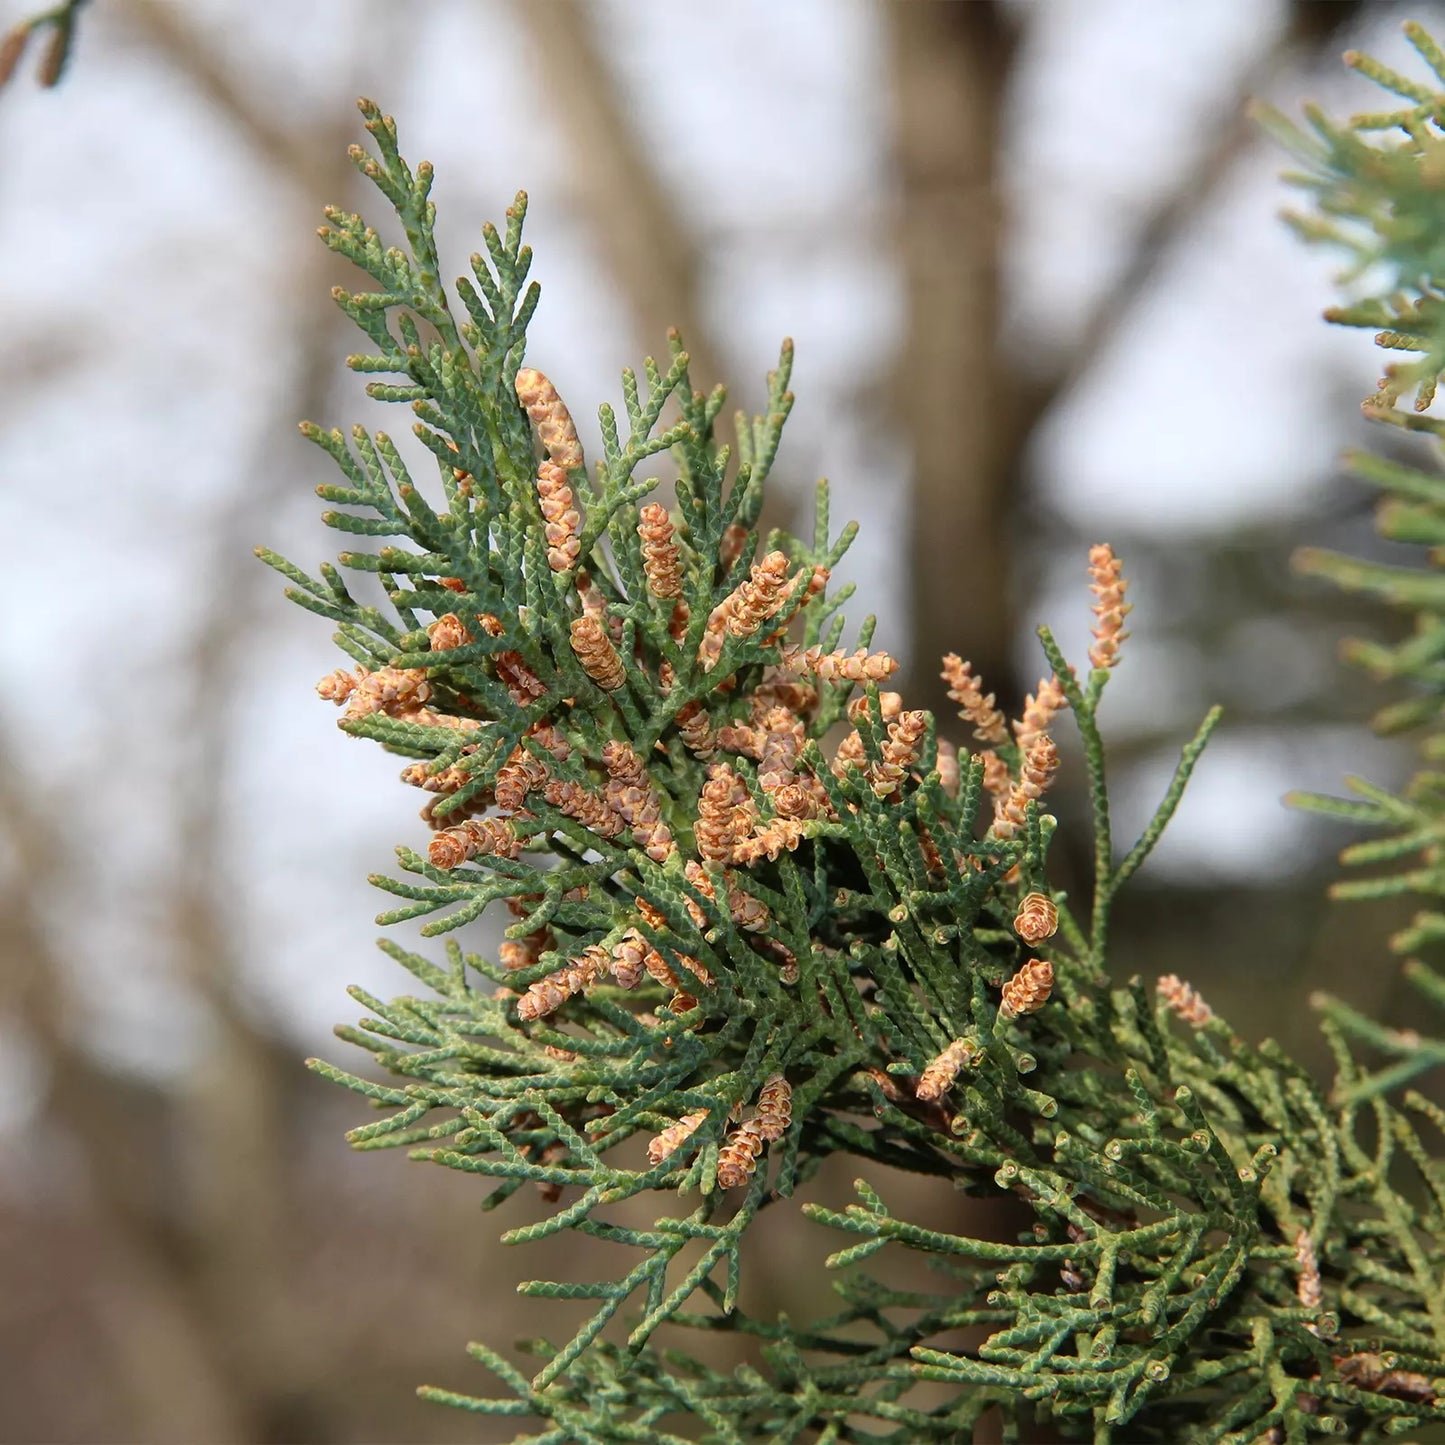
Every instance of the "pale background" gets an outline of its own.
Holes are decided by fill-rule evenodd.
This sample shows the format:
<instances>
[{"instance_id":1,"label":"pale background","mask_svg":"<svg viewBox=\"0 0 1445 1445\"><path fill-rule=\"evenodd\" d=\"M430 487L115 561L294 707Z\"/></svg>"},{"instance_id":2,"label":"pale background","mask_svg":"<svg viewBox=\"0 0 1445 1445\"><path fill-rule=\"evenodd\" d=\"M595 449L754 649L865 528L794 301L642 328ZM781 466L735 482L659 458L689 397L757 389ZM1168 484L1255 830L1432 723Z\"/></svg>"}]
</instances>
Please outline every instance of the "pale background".
<instances>
[{"instance_id":1,"label":"pale background","mask_svg":"<svg viewBox=\"0 0 1445 1445\"><path fill-rule=\"evenodd\" d=\"M1368 337L1324 326L1334 258L1306 253L1279 222L1281 157L1240 116L1250 94L1294 111L1308 94L1338 113L1384 103L1335 59L1351 43L1408 67L1399 19L1442 20L1430 5L1112 0L797 0L370 3L100 0L85 13L71 71L57 91L36 88L32 56L0 98L0 516L8 604L0 618L0 1096L0 1439L73 1441L502 1440L515 1429L418 1405L410 1390L423 1379L488 1394L495 1384L461 1355L465 1340L536 1332L547 1317L511 1296L509 1282L554 1268L497 1251L497 1218L478 1214L476 1182L345 1149L339 1134L360 1110L299 1068L310 1051L350 1063L328 1028L355 1015L345 984L391 994L409 984L373 947L371 873L424 835L395 759L340 734L311 684L339 662L322 621L288 605L250 548L263 541L308 568L337 549L310 489L331 475L294 423L402 425L364 397L340 361L357 343L327 294L346 274L313 236L325 201L382 214L345 158L363 93L397 115L405 154L434 161L445 254L454 273L522 185L543 296L529 349L585 423L671 322L683 328L699 377L754 405L782 335L797 338L796 407L780 461L776 518L799 512L819 474L864 533L841 571L907 668L909 699L936 704L936 654L959 649L1015 704L1043 668L1031 627L1048 620L1076 658L1087 642L1086 546L1111 539L1133 580L1134 634L1109 697L1123 835L1149 813L1183 740L1215 699L1229 715L1178 820L1120 917L1116 972L1187 972L1248 1029L1310 1049L1307 992L1332 986L1374 1009L1399 1007L1380 914L1326 910L1321 893L1342 836L1285 811L1287 787L1337 788L1346 771L1398 782L1409 756L1358 727L1384 696L1334 663L1341 632L1391 624L1289 578L1287 554L1302 541L1372 549L1365 496L1336 467L1378 369ZM1081 800L1063 792L1059 880L1079 876Z\"/></svg>"}]
</instances>

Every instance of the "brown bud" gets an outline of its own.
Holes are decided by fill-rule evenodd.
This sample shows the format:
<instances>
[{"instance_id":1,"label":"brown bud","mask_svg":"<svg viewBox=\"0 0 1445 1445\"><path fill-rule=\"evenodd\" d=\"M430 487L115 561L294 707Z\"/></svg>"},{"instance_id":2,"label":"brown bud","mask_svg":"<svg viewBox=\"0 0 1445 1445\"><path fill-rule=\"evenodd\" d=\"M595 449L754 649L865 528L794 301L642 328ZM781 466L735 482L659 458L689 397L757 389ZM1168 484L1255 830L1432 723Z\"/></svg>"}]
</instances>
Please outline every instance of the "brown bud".
<instances>
[{"instance_id":1,"label":"brown bud","mask_svg":"<svg viewBox=\"0 0 1445 1445\"><path fill-rule=\"evenodd\" d=\"M585 615L571 622L570 632L572 648L584 670L598 686L607 691L615 691L623 687L626 678L623 665L601 622L595 616Z\"/></svg>"},{"instance_id":2,"label":"brown bud","mask_svg":"<svg viewBox=\"0 0 1445 1445\"><path fill-rule=\"evenodd\" d=\"M951 798L957 798L961 782L961 775L957 750L953 744L944 739L939 738L936 765L941 785L946 795Z\"/></svg>"},{"instance_id":3,"label":"brown bud","mask_svg":"<svg viewBox=\"0 0 1445 1445\"><path fill-rule=\"evenodd\" d=\"M716 735L705 706L695 698L678 711L674 720L684 744L694 755L703 760L711 758L716 748Z\"/></svg>"},{"instance_id":4,"label":"brown bud","mask_svg":"<svg viewBox=\"0 0 1445 1445\"><path fill-rule=\"evenodd\" d=\"M1172 974L1159 977L1156 988L1159 999L1181 1019L1196 1029L1201 1028L1213 1018L1213 1011L1193 986L1176 975Z\"/></svg>"},{"instance_id":5,"label":"brown bud","mask_svg":"<svg viewBox=\"0 0 1445 1445\"><path fill-rule=\"evenodd\" d=\"M676 599L682 596L682 581L679 549L674 539L675 530L665 508L657 503L649 503L641 509L637 531L642 542L643 565L649 591L660 599Z\"/></svg>"},{"instance_id":6,"label":"brown bud","mask_svg":"<svg viewBox=\"0 0 1445 1445\"><path fill-rule=\"evenodd\" d=\"M494 785L494 794L499 808L506 812L514 813L523 807L528 793L545 785L549 777L546 765L523 745L519 744L512 751L499 770Z\"/></svg>"},{"instance_id":7,"label":"brown bud","mask_svg":"<svg viewBox=\"0 0 1445 1445\"><path fill-rule=\"evenodd\" d=\"M789 564L786 555L780 551L773 551L752 567L750 577L740 585L730 599L732 605L728 609L725 620L726 629L732 636L741 639L754 635L766 620L773 616L781 606Z\"/></svg>"},{"instance_id":8,"label":"brown bud","mask_svg":"<svg viewBox=\"0 0 1445 1445\"><path fill-rule=\"evenodd\" d=\"M689 1114L666 1128L651 1140L648 1147L648 1159L654 1167L659 1165L685 1142L708 1117L706 1109Z\"/></svg>"},{"instance_id":9,"label":"brown bud","mask_svg":"<svg viewBox=\"0 0 1445 1445\"><path fill-rule=\"evenodd\" d=\"M993 828L994 835L999 838L1013 838L1025 825L1027 804L1039 800L1060 763L1057 749L1047 734L1039 734L1033 741L1024 756L1019 779L1013 786L1007 799L997 806Z\"/></svg>"},{"instance_id":10,"label":"brown bud","mask_svg":"<svg viewBox=\"0 0 1445 1445\"><path fill-rule=\"evenodd\" d=\"M995 743L1004 742L1007 738L1004 716L994 705L994 694L984 694L982 682L973 676L970 663L962 660L957 654L948 654L943 660L941 676L948 684L948 696L960 706L960 717L973 724L976 736L982 741Z\"/></svg>"},{"instance_id":11,"label":"brown bud","mask_svg":"<svg viewBox=\"0 0 1445 1445\"><path fill-rule=\"evenodd\" d=\"M1041 680L1036 693L1027 697L1022 717L1012 724L1016 740L1020 748L1026 751L1040 734L1045 733L1056 715L1068 707L1067 697L1056 674L1047 679Z\"/></svg>"},{"instance_id":12,"label":"brown bud","mask_svg":"<svg viewBox=\"0 0 1445 1445\"><path fill-rule=\"evenodd\" d=\"M739 524L733 524L727 528L719 542L718 559L720 567L726 572L739 558L750 534L749 529Z\"/></svg>"},{"instance_id":13,"label":"brown bud","mask_svg":"<svg viewBox=\"0 0 1445 1445\"><path fill-rule=\"evenodd\" d=\"M951 1087L960 1070L972 1057L974 1049L968 1040L956 1039L925 1068L915 1089L915 1094L920 1100L933 1101L942 1097Z\"/></svg>"},{"instance_id":14,"label":"brown bud","mask_svg":"<svg viewBox=\"0 0 1445 1445\"><path fill-rule=\"evenodd\" d=\"M647 943L636 929L629 929L613 947L611 969L614 978L621 987L631 990L639 984L646 968Z\"/></svg>"},{"instance_id":15,"label":"brown bud","mask_svg":"<svg viewBox=\"0 0 1445 1445\"><path fill-rule=\"evenodd\" d=\"M607 803L632 829L634 842L656 862L664 863L676 849L669 828L662 820L660 802L639 756L629 743L611 739L603 748L603 760L609 774L606 792Z\"/></svg>"},{"instance_id":16,"label":"brown bud","mask_svg":"<svg viewBox=\"0 0 1445 1445\"><path fill-rule=\"evenodd\" d=\"M697 808L694 836L699 855L705 861L723 863L731 861L734 846L745 829L738 815L739 810L734 801L734 781L736 774L727 765L717 765L703 787Z\"/></svg>"},{"instance_id":17,"label":"brown bud","mask_svg":"<svg viewBox=\"0 0 1445 1445\"><path fill-rule=\"evenodd\" d=\"M756 1121L760 1134L765 1141L771 1143L781 1139L791 1125L792 1089L783 1075L772 1075L764 1084L759 1094L756 1113Z\"/></svg>"},{"instance_id":18,"label":"brown bud","mask_svg":"<svg viewBox=\"0 0 1445 1445\"><path fill-rule=\"evenodd\" d=\"M1032 959L1025 963L1003 987L1000 1017L1006 1019L1034 1013L1041 1009L1050 997L1054 979L1053 966L1048 960Z\"/></svg>"},{"instance_id":19,"label":"brown bud","mask_svg":"<svg viewBox=\"0 0 1445 1445\"><path fill-rule=\"evenodd\" d=\"M428 859L435 868L450 871L477 854L488 854L515 860L520 856L521 844L510 822L495 818L471 819L435 833L428 846Z\"/></svg>"},{"instance_id":20,"label":"brown bud","mask_svg":"<svg viewBox=\"0 0 1445 1445\"><path fill-rule=\"evenodd\" d=\"M517 374L515 384L516 393L552 462L569 471L583 466L583 454L574 423L554 384L541 372L531 368L521 368Z\"/></svg>"},{"instance_id":21,"label":"brown bud","mask_svg":"<svg viewBox=\"0 0 1445 1445\"><path fill-rule=\"evenodd\" d=\"M580 533L581 520L565 470L554 462L544 460L539 469L536 485L544 521L548 563L552 571L565 572L574 567L580 552Z\"/></svg>"},{"instance_id":22,"label":"brown bud","mask_svg":"<svg viewBox=\"0 0 1445 1445\"><path fill-rule=\"evenodd\" d=\"M455 649L472 641L472 636L459 617L453 613L447 613L437 619L427 628L431 651L443 651Z\"/></svg>"},{"instance_id":23,"label":"brown bud","mask_svg":"<svg viewBox=\"0 0 1445 1445\"><path fill-rule=\"evenodd\" d=\"M22 22L8 31L0 43L0 87L4 86L12 77L26 47L30 34L31 27Z\"/></svg>"},{"instance_id":24,"label":"brown bud","mask_svg":"<svg viewBox=\"0 0 1445 1445\"><path fill-rule=\"evenodd\" d=\"M858 683L870 681L881 682L898 669L898 663L886 653L870 654L861 649L852 654L840 651L824 654L820 648L784 647L781 654L781 663L789 671L797 675L812 675L824 682L847 681Z\"/></svg>"},{"instance_id":25,"label":"brown bud","mask_svg":"<svg viewBox=\"0 0 1445 1445\"><path fill-rule=\"evenodd\" d=\"M756 1171L758 1158L764 1148L765 1138L757 1121L747 1120L729 1134L719 1153L717 1173L717 1185L723 1189L732 1189L746 1184Z\"/></svg>"},{"instance_id":26,"label":"brown bud","mask_svg":"<svg viewBox=\"0 0 1445 1445\"><path fill-rule=\"evenodd\" d=\"M1019 937L1029 944L1037 944L1054 935L1058 925L1058 910L1053 901L1044 894L1032 892L1021 901L1014 922L1014 930Z\"/></svg>"},{"instance_id":27,"label":"brown bud","mask_svg":"<svg viewBox=\"0 0 1445 1445\"><path fill-rule=\"evenodd\" d=\"M920 745L927 728L928 714L922 710L901 713L897 721L889 725L887 736L880 748L881 761L869 769L868 776L875 797L886 798L895 792L917 758Z\"/></svg>"},{"instance_id":28,"label":"brown bud","mask_svg":"<svg viewBox=\"0 0 1445 1445\"><path fill-rule=\"evenodd\" d=\"M1094 642L1088 654L1094 668L1113 668L1118 662L1120 644L1128 635L1123 629L1124 617L1132 608L1124 599L1129 582L1122 576L1122 564L1108 544L1099 544L1092 548L1089 555L1091 589L1096 599L1093 608L1097 620L1093 630Z\"/></svg>"},{"instance_id":29,"label":"brown bud","mask_svg":"<svg viewBox=\"0 0 1445 1445\"><path fill-rule=\"evenodd\" d=\"M562 969L533 983L517 1003L518 1017L525 1021L531 1021L556 1011L567 999L593 985L608 972L611 959L606 949L593 944Z\"/></svg>"},{"instance_id":30,"label":"brown bud","mask_svg":"<svg viewBox=\"0 0 1445 1445\"><path fill-rule=\"evenodd\" d=\"M322 678L316 685L315 690L321 698L339 704L346 701L352 694L365 673L359 669L353 674L340 669Z\"/></svg>"},{"instance_id":31,"label":"brown bud","mask_svg":"<svg viewBox=\"0 0 1445 1445\"><path fill-rule=\"evenodd\" d=\"M574 781L552 779L544 786L543 795L548 804L576 820L589 830L606 839L616 838L627 826L621 816L604 800Z\"/></svg>"}]
</instances>

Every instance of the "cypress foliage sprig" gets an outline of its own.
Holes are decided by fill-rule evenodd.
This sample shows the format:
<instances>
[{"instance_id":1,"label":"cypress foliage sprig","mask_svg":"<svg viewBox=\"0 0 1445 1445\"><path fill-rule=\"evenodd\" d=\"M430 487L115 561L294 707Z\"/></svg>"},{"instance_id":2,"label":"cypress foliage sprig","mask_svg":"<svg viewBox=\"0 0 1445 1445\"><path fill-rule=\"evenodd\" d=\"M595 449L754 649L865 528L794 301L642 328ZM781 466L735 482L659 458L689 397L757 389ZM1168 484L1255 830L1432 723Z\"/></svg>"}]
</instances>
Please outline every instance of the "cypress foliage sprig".
<instances>
[{"instance_id":1,"label":"cypress foliage sprig","mask_svg":"<svg viewBox=\"0 0 1445 1445\"><path fill-rule=\"evenodd\" d=\"M1321 1013L1339 1073L1326 1089L1270 1044L1247 1044L1181 979L1111 979L1107 928L1120 891L1157 843L1220 716L1204 719L1151 823L1124 849L1114 842L1100 708L1123 647L1126 579L1109 547L1089 554L1096 628L1085 681L1042 630L1051 676L1009 730L964 662L950 657L944 672L983 748L971 757L887 686L895 667L864 622L851 649L831 575L854 530L831 537L825 485L810 540L756 532L762 492L790 407L791 345L768 378L766 409L717 437L725 394L694 389L682 340L622 379L622 409L600 409L603 450L589 476L565 402L523 355L537 297L520 196L452 292L441 283L428 168L404 162L391 119L361 103L375 149L354 158L398 215L406 246L386 249L359 216L330 211L322 239L369 274L377 289L336 294L372 348L350 360L377 401L408 404L437 475L417 480L386 433L304 430L340 467L323 520L361 543L315 577L263 549L297 603L333 620L354 668L322 679L344 728L410 760L402 779L426 793L425 832L397 850L402 877L373 880L399 903L380 922L423 917L445 960L383 944L426 991L387 1002L354 990L368 1017L338 1034L367 1050L393 1083L312 1065L384 1112L349 1138L494 1181L487 1208L534 1184L553 1212L501 1236L516 1245L579 1235L624 1247L615 1279L532 1279L522 1292L557 1302L560 1343L534 1342L529 1370L485 1344L470 1351L502 1384L497 1397L426 1386L426 1397L470 1411L539 1420L535 1441L959 1440L992 1410L1015 1441L1042 1422L1094 1442L1376 1440L1445 1417L1445 1216L1436 1104L1409 1090L1438 1052L1330 1002ZM740 1304L749 1228L840 1151L858 1160L857 1203L798 1211L843 1237L831 1260L842 1310L804 1325L752 1317ZM1066 709L1082 740L1095 846L1093 897L1080 904L1049 884L1047 791L1060 759L1050 732ZM984 1240L910 1223L884 1196L879 1163L975 1194L1009 1193L1035 1216L1017 1240ZM1436 790L1428 783L1401 800L1366 787L1342 815L1396 830L1369 858L1421 856L1406 887L1433 883ZM679 1346L687 1330L733 1333L752 1348L748 1364L724 1374ZM934 1289L903 1289L876 1272L902 1246L938 1265ZM1433 616L1420 645L1392 655L1393 670L1436 683ZM1432 478L1408 473L1406 530L1431 533ZM509 921L495 957L465 948L466 930L489 909ZM393 612L357 600L344 572L379 577ZM1364 165L1375 148L1350 138L1317 166ZM1370 579L1415 607L1435 597L1424 582ZM676 478L666 485L636 472L666 454ZM657 1211L651 1226L615 1206L645 1196ZM1419 964L1420 985L1439 1001L1445 984ZM1387 1055L1383 1069L1357 1064L1355 1047Z\"/></svg>"}]
</instances>

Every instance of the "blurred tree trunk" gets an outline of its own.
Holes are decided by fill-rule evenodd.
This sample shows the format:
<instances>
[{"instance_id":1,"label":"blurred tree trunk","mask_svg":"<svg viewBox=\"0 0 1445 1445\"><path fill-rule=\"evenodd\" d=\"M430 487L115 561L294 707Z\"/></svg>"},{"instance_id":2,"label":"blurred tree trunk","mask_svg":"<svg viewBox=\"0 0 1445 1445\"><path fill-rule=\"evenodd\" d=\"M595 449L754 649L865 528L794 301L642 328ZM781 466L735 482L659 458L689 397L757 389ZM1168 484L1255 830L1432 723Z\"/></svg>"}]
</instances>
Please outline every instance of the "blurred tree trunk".
<instances>
[{"instance_id":1,"label":"blurred tree trunk","mask_svg":"<svg viewBox=\"0 0 1445 1445\"><path fill-rule=\"evenodd\" d=\"M656 168L652 148L640 134L596 35L597 16L576 0L517 0L513 11L526 32L539 69L549 76L565 76L565 83L549 86L549 110L566 144L572 183L614 280L626 300L648 355L666 356L665 340L669 327L678 328L689 351L695 385L710 387L720 379L717 354L698 314L700 254L673 195Z\"/></svg>"},{"instance_id":2,"label":"blurred tree trunk","mask_svg":"<svg viewBox=\"0 0 1445 1445\"><path fill-rule=\"evenodd\" d=\"M1012 635L1009 519L1015 457L999 419L1009 397L999 361L1001 219L997 180L1000 111L1017 44L1014 25L994 0L914 0L885 7L892 35L897 160L901 178L902 254L908 309L906 344L894 382L896 407L914 447L909 554L913 646L907 689L911 705L947 708L936 660L951 650L969 658L991 686L1006 680Z\"/></svg>"},{"instance_id":3,"label":"blurred tree trunk","mask_svg":"<svg viewBox=\"0 0 1445 1445\"><path fill-rule=\"evenodd\" d=\"M970 660L991 689L1007 682L1012 634L1010 490L1015 459L999 416L1009 396L999 360L1001 215L997 174L1000 116L1017 43L1014 25L994 0L913 0L884 7L891 30L902 265L907 299L907 339L893 381L893 407L913 445L908 549L911 650L902 688L909 705L952 716L938 671L942 655L954 650ZM1016 1199L949 1201L953 1229L1005 1240L1029 1223ZM1001 1438L987 1419L973 1438L980 1441ZM919 1187L910 1208L919 1208L934 1191Z\"/></svg>"},{"instance_id":4,"label":"blurred tree trunk","mask_svg":"<svg viewBox=\"0 0 1445 1445\"><path fill-rule=\"evenodd\" d=\"M1000 249L1006 238L998 175L1000 121L1021 33L1019 18L995 0L910 0L883 7L891 33L901 247L907 299L907 337L893 382L892 401L914 447L908 557L912 650L904 685L911 702L951 716L936 661L946 652L959 652L1011 708L1035 678L1014 678L1011 657L1019 592L1014 570L1028 450L1040 419L1065 398L1111 344L1171 249L1190 229L1255 135L1243 106L1292 59L1310 60L1338 39L1360 15L1360 0L1293 0L1281 25L1220 105L1221 118L1196 154L1182 157L1177 181L1156 197L1137 234L1130 259L1093 307L1074 344L1036 376L1023 375L1000 344L1001 294Z\"/></svg>"}]
</instances>

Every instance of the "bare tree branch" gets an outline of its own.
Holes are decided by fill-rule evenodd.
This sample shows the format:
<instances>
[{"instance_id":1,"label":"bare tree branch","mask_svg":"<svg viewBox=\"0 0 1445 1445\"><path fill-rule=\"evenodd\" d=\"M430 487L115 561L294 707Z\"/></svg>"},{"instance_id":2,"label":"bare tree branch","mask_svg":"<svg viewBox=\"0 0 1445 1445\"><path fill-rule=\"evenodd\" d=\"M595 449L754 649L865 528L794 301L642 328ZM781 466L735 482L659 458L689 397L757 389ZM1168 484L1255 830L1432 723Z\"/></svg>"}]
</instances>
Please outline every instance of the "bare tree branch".
<instances>
[{"instance_id":1,"label":"bare tree branch","mask_svg":"<svg viewBox=\"0 0 1445 1445\"><path fill-rule=\"evenodd\" d=\"M271 576L255 562L250 545L282 506L296 471L272 439L294 438L295 406L309 415L323 411L333 369L336 315L325 282L335 259L306 236L315 256L295 273L294 337L284 419L265 420L255 454L241 459L228 504L213 524L209 602L177 671L191 685L191 718L182 733L190 753L174 769L177 858L168 903L185 976L211 1008L216 1034L200 1071L175 1100L188 1153L208 1164L186 1176L192 1266L178 1288L193 1296L187 1333L224 1359L235 1400L232 1425L207 1435L211 1439L263 1434L268 1420L285 1417L289 1429L309 1435L323 1430L328 1408L316 1388L330 1374L318 1355L329 1347L281 1282L293 1277L295 1232L286 1227L293 1186L286 1153L291 1095L303 1071L282 1046L259 1030L244 1002L244 971L227 915L224 849L229 781L236 774L238 647L256 626L257 605ZM177 7L142 0L122 12L126 22L227 120L233 133L312 203L341 198L351 177L345 146L355 119L343 114L329 127L300 136L286 129Z\"/></svg>"},{"instance_id":2,"label":"bare tree branch","mask_svg":"<svg viewBox=\"0 0 1445 1445\"><path fill-rule=\"evenodd\" d=\"M562 129L576 189L608 264L637 322L645 345L656 352L671 325L680 330L693 362L694 378L711 386L719 377L719 355L701 320L698 307L701 260L698 249L622 101L619 87L594 36L594 16L577 0L514 0L513 11L528 35L540 68L558 80L547 88L549 109Z\"/></svg>"},{"instance_id":3,"label":"bare tree branch","mask_svg":"<svg viewBox=\"0 0 1445 1445\"><path fill-rule=\"evenodd\" d=\"M1025 493L1026 455L1039 421L1066 397L1113 343L1179 240L1190 232L1254 137L1243 113L1245 100L1266 86L1297 53L1320 46L1357 12L1354 0L1328 6L1297 0L1283 29L1271 38L1219 108L1224 119L1193 163L1155 201L1115 282L1098 297L1074 345L1053 372L1035 381L1016 373L999 344L998 248L1002 241L994 176L999 111L1006 91L1015 46L1011 18L996 4L918 0L887 8L894 44L896 111L910 324L896 385L898 406L907 420L915 450L911 545L914 662L906 685L927 705L946 709L935 661L945 650L964 652L1010 705L1033 680L1011 678L1014 529Z\"/></svg>"},{"instance_id":4,"label":"bare tree branch","mask_svg":"<svg viewBox=\"0 0 1445 1445\"><path fill-rule=\"evenodd\" d=\"M94 1281L88 1298L124 1361L135 1434L156 1442L242 1439L251 1433L235 1407L194 1297L177 1275L156 1223L144 1206L136 1162L147 1123L139 1092L104 1074L75 1042L65 963L52 942L45 911L63 897L74 863L58 829L30 802L5 725L0 720L0 830L7 843L12 866L0 892L0 912L7 924L0 936L0 981L21 1025L48 1064L49 1086L43 1111L76 1144L85 1163L92 1227L101 1236L107 1278Z\"/></svg>"},{"instance_id":5,"label":"bare tree branch","mask_svg":"<svg viewBox=\"0 0 1445 1445\"><path fill-rule=\"evenodd\" d=\"M306 134L304 145L295 129L261 103L261 97L246 84L248 71L231 63L209 43L201 29L186 15L186 7L161 0L135 0L115 10L114 17L193 86L233 131L243 137L275 174L291 179L299 192L313 198L321 196L323 184L333 178L335 169L330 150L323 151L310 144L312 133ZM357 22L359 26L375 18L366 12ZM278 11L278 23L285 17Z\"/></svg>"},{"instance_id":6,"label":"bare tree branch","mask_svg":"<svg viewBox=\"0 0 1445 1445\"><path fill-rule=\"evenodd\" d=\"M1213 204L1219 187L1259 135L1246 113L1247 103L1267 88L1288 65L1324 45L1358 10L1357 0L1339 0L1326 6L1317 0L1295 0L1287 22L1246 69L1231 92L1215 109L1219 118L1210 142L1178 176L1172 186L1159 194L1136 235L1127 264L1098 298L1062 366L1037 389L1027 392L1028 417L1018 418L1026 425L1067 396L1113 342L1161 268L1169 263L1176 243L1190 234Z\"/></svg>"}]
</instances>

